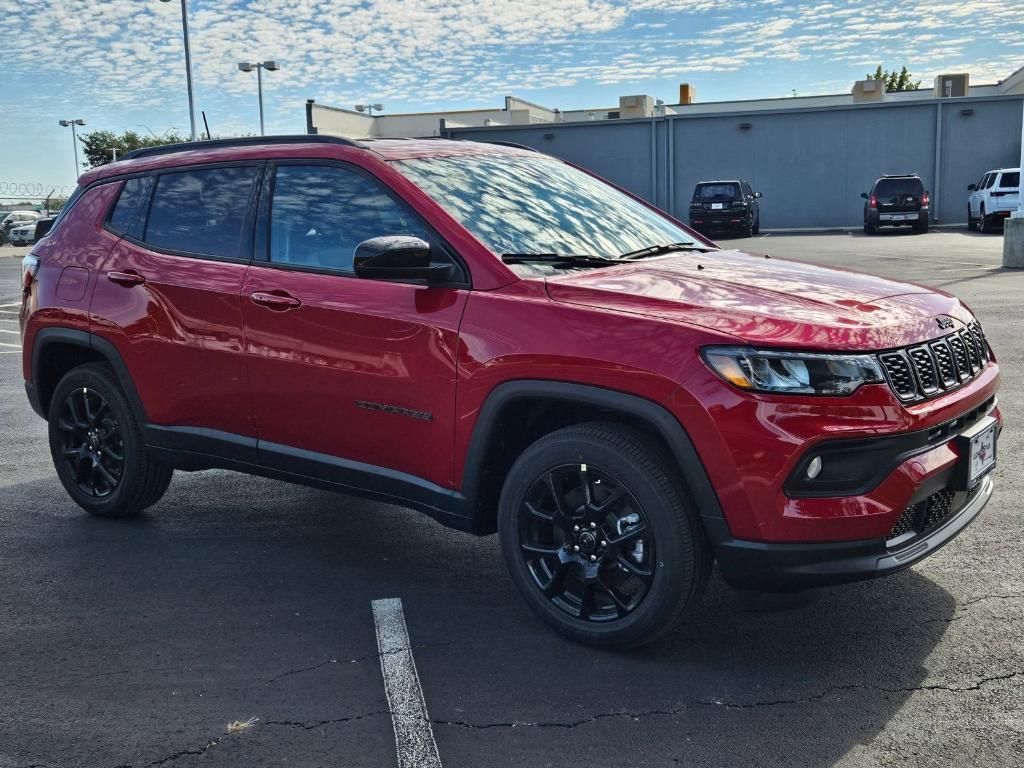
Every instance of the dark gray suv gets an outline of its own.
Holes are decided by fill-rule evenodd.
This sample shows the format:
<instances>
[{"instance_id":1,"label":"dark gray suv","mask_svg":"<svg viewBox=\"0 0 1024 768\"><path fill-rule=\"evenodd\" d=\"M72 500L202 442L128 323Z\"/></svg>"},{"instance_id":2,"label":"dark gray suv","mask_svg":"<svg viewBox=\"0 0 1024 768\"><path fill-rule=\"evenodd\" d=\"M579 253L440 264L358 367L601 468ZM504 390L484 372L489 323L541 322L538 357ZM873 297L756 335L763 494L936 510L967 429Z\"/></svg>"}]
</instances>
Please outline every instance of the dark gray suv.
<instances>
[{"instance_id":1,"label":"dark gray suv","mask_svg":"<svg viewBox=\"0 0 1024 768\"><path fill-rule=\"evenodd\" d=\"M922 233L927 232L929 227L929 194L920 178L915 173L901 175L885 175L876 180L869 193L862 193L861 197L865 199L864 208L864 232L868 235L876 234L879 227L890 226L911 226L915 232Z\"/></svg>"}]
</instances>

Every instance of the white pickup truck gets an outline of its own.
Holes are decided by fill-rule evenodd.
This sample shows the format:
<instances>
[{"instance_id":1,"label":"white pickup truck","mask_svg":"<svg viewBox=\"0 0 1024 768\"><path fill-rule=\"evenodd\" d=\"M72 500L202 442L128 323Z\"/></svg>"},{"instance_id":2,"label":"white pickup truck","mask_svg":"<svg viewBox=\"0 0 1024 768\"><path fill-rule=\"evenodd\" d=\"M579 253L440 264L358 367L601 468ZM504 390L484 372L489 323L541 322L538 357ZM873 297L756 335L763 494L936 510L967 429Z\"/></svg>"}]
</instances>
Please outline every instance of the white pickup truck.
<instances>
[{"instance_id":1,"label":"white pickup truck","mask_svg":"<svg viewBox=\"0 0 1024 768\"><path fill-rule=\"evenodd\" d=\"M982 232L991 232L1018 207L1020 179L1020 168L1005 168L988 171L977 184L972 184L967 187L971 192L968 202L968 229L976 228Z\"/></svg>"}]
</instances>

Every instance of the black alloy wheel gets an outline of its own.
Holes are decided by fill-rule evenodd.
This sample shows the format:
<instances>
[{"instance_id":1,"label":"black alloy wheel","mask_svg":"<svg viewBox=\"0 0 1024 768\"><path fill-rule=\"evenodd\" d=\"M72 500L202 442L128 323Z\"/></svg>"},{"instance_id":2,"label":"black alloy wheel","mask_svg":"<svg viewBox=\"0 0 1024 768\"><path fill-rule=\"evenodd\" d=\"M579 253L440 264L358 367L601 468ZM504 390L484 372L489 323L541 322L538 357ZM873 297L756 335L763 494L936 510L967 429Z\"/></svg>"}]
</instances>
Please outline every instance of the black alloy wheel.
<instances>
[{"instance_id":1,"label":"black alloy wheel","mask_svg":"<svg viewBox=\"0 0 1024 768\"><path fill-rule=\"evenodd\" d=\"M604 622L625 617L638 607L649 591L654 577L655 542L643 508L629 490L610 473L596 466L581 463L555 467L544 472L534 480L521 505L519 537L521 556L537 587L554 606L569 615L585 621Z\"/></svg>"},{"instance_id":2,"label":"black alloy wheel","mask_svg":"<svg viewBox=\"0 0 1024 768\"><path fill-rule=\"evenodd\" d=\"M51 453L57 474L72 500L89 513L104 517L128 517L157 502L167 490L173 474L172 468L157 462L147 453L139 423L112 370L103 364L89 363L69 371L56 386L49 404L49 440Z\"/></svg>"},{"instance_id":3,"label":"black alloy wheel","mask_svg":"<svg viewBox=\"0 0 1024 768\"><path fill-rule=\"evenodd\" d=\"M119 484L124 472L124 443L117 420L110 406L100 393L83 386L68 393L61 404L57 428L61 436L61 455L71 477L82 492L94 498L103 498L112 494Z\"/></svg>"}]
</instances>

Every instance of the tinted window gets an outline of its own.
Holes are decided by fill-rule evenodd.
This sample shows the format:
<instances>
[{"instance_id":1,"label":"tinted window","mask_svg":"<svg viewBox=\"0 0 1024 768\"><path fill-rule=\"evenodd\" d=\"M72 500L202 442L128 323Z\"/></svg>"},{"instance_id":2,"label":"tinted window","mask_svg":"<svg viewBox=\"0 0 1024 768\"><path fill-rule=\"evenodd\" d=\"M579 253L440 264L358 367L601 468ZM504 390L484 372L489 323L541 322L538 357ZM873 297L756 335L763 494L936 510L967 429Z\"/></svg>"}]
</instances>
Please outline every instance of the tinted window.
<instances>
[{"instance_id":1,"label":"tinted window","mask_svg":"<svg viewBox=\"0 0 1024 768\"><path fill-rule=\"evenodd\" d=\"M613 257L656 244L695 242L691 235L643 204L590 175L560 161L531 153L527 156L509 154L427 158L398 162L400 169L495 253L552 253L591 254Z\"/></svg>"},{"instance_id":2,"label":"tinted window","mask_svg":"<svg viewBox=\"0 0 1024 768\"><path fill-rule=\"evenodd\" d=\"M110 227L118 232L140 238L153 181L152 176L142 178L133 178L126 181L110 217Z\"/></svg>"},{"instance_id":3,"label":"tinted window","mask_svg":"<svg viewBox=\"0 0 1024 768\"><path fill-rule=\"evenodd\" d=\"M984 188L986 189L990 188L994 185L996 178L998 174L994 173L991 173L987 175Z\"/></svg>"},{"instance_id":4,"label":"tinted window","mask_svg":"<svg viewBox=\"0 0 1024 768\"><path fill-rule=\"evenodd\" d=\"M739 185L734 183L716 183L714 184L701 184L697 186L695 193L695 199L703 201L717 201L738 199L741 195Z\"/></svg>"},{"instance_id":5,"label":"tinted window","mask_svg":"<svg viewBox=\"0 0 1024 768\"><path fill-rule=\"evenodd\" d=\"M243 246L247 239L245 230L246 216L253 184L258 172L256 167L222 168L163 174L158 177L145 234L145 241L158 248L214 256L237 258L244 257Z\"/></svg>"},{"instance_id":6,"label":"tinted window","mask_svg":"<svg viewBox=\"0 0 1024 768\"><path fill-rule=\"evenodd\" d=\"M389 194L383 184L352 170L329 166L285 166L277 167L271 211L270 261L351 272L356 245L370 238L395 235L413 235L429 241L430 237L420 222Z\"/></svg>"},{"instance_id":7,"label":"tinted window","mask_svg":"<svg viewBox=\"0 0 1024 768\"><path fill-rule=\"evenodd\" d=\"M1018 188L1020 181L1020 172L1007 172L1002 174L1000 185L1001 188Z\"/></svg>"},{"instance_id":8,"label":"tinted window","mask_svg":"<svg viewBox=\"0 0 1024 768\"><path fill-rule=\"evenodd\" d=\"M923 184L919 178L898 178L896 179L882 179L877 182L875 192L876 196L893 196L906 195L919 196L923 194L924 189Z\"/></svg>"}]
</instances>

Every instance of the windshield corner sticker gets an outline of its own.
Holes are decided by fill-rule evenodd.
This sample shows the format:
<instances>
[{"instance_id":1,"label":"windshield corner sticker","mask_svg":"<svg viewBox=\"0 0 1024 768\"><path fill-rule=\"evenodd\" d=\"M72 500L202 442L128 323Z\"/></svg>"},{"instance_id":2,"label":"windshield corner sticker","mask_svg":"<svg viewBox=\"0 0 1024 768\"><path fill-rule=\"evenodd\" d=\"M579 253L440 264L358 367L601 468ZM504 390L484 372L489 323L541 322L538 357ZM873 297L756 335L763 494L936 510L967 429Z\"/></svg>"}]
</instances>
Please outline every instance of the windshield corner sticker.
<instances>
[{"instance_id":1,"label":"windshield corner sticker","mask_svg":"<svg viewBox=\"0 0 1024 768\"><path fill-rule=\"evenodd\" d=\"M434 415L430 412L416 410L393 405L361 400L355 400L356 407L368 410L390 413L425 421L431 421Z\"/></svg>"}]
</instances>

